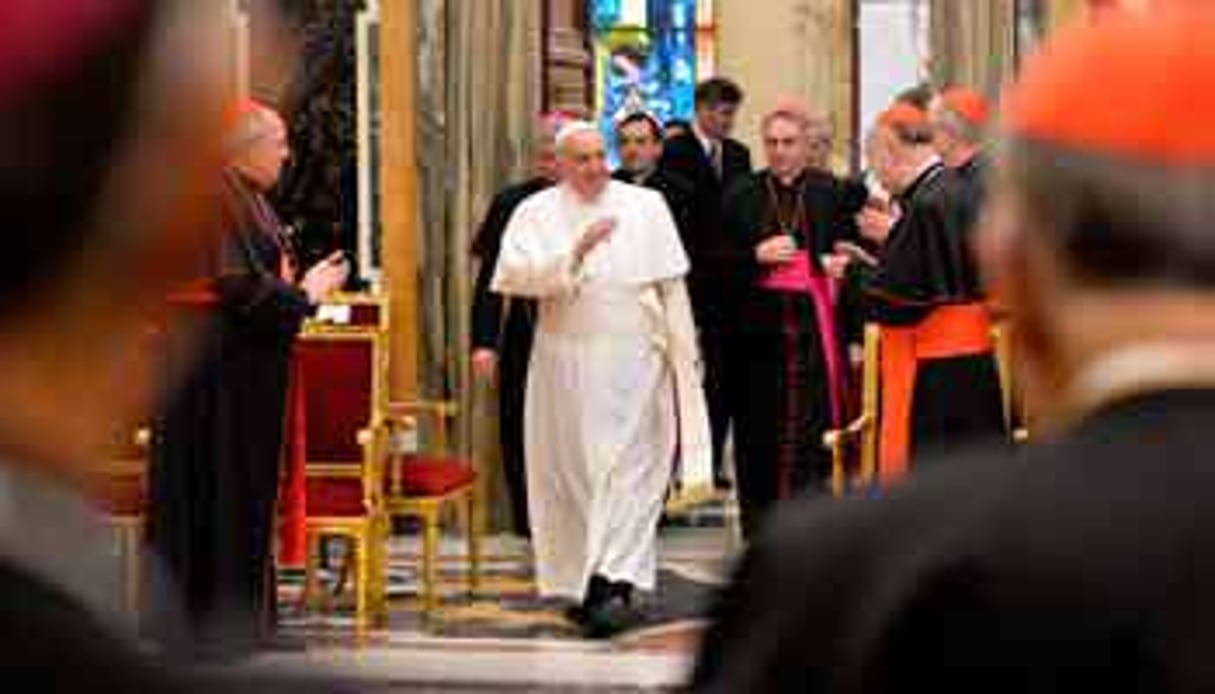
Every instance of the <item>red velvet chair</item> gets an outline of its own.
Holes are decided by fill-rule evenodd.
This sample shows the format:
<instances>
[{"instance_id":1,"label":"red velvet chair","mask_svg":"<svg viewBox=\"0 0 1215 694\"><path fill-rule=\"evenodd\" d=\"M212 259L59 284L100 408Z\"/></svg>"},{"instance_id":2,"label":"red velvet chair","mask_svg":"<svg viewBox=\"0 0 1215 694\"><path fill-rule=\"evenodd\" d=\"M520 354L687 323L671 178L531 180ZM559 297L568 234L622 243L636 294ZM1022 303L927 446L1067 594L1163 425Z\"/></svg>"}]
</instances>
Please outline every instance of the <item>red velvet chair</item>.
<instances>
[{"instance_id":1,"label":"red velvet chair","mask_svg":"<svg viewBox=\"0 0 1215 694\"><path fill-rule=\"evenodd\" d=\"M301 388L305 399L306 511L307 558L305 564L305 602L316 595L317 578L316 566L322 537L342 537L349 541L353 549L353 579L356 630L361 633L373 619L380 623L386 616L385 581L388 526L383 504L381 463L386 442L381 403L385 402L386 356L384 333L377 329L312 326L307 328L295 346Z\"/></svg>"},{"instance_id":2,"label":"red velvet chair","mask_svg":"<svg viewBox=\"0 0 1215 694\"><path fill-rule=\"evenodd\" d=\"M449 448L448 425L458 412L457 407L449 402L419 401L390 403L387 408L387 421L391 430L412 439L409 453L394 452L387 460L385 507L390 517L417 518L422 526L423 544L422 561L423 611L429 618L438 606L438 554L442 514L447 507L454 509L467 538L469 592L474 592L479 588L482 532L484 523L479 479L472 461L451 453Z\"/></svg>"}]
</instances>

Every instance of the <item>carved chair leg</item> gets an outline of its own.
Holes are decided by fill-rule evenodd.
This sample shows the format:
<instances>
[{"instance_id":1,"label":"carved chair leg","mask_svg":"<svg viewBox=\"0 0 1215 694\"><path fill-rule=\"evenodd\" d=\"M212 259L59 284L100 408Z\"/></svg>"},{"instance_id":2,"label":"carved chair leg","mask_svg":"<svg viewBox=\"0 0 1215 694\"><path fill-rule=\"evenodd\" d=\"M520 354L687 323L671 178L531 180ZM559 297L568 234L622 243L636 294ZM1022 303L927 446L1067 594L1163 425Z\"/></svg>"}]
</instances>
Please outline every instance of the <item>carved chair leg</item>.
<instances>
[{"instance_id":1,"label":"carved chair leg","mask_svg":"<svg viewBox=\"0 0 1215 694\"><path fill-rule=\"evenodd\" d=\"M370 530L364 530L353 540L349 559L354 562L354 579L353 586L355 593L355 630L360 637L365 633L368 622L368 599L371 582L370 569Z\"/></svg>"},{"instance_id":2,"label":"carved chair leg","mask_svg":"<svg viewBox=\"0 0 1215 694\"><path fill-rule=\"evenodd\" d=\"M477 494L474 492L469 495L467 500L468 512L468 522L466 529L468 542L469 564L469 582L470 592L475 596L481 588L481 558L482 551L480 515L480 506Z\"/></svg>"},{"instance_id":3,"label":"carved chair leg","mask_svg":"<svg viewBox=\"0 0 1215 694\"><path fill-rule=\"evenodd\" d=\"M429 510L422 515L423 529L423 605L424 613L428 618L432 616L437 607L438 599L438 572L439 518L436 510Z\"/></svg>"}]
</instances>

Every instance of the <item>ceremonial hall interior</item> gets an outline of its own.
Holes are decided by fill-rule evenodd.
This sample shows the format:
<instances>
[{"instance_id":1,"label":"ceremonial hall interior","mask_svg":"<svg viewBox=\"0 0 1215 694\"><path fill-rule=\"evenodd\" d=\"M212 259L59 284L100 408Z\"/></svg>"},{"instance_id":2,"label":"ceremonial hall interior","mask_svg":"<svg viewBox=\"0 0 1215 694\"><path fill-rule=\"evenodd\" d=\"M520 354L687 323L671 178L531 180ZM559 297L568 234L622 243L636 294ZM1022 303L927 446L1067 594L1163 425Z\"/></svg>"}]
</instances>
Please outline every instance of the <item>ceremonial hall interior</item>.
<instances>
[{"instance_id":1,"label":"ceremonial hall interior","mask_svg":"<svg viewBox=\"0 0 1215 694\"><path fill-rule=\"evenodd\" d=\"M175 360L188 351L214 381L175 374L160 400L120 419L87 488L106 528L103 556L116 570L95 578L141 653L160 654L197 614L226 614L222 594L168 611L177 589L196 597L193 581L245 581L200 570L202 558L246 551L264 591L256 610L267 645L230 651L200 635L180 667L272 689L282 680L308 691L425 692L678 692L715 666L697 662L715 620L738 606L723 598L752 539L802 494L820 506L875 503L909 464L886 461L894 447L915 451L915 432L889 444L882 420L894 417L900 386L916 394L911 429L922 425L930 373L904 385L885 366L907 324L847 316L847 270L772 310L743 310L722 321L710 306L728 281L698 275L705 256L679 244L697 224L733 225L751 211L726 187L732 146L750 151L747 174L781 166L780 127L801 126L818 153L794 178L840 193L803 213L818 221L859 186L861 201L839 216L860 235L812 254L792 248L823 280L832 262L873 262L865 214L910 217L911 199L876 203L862 182L874 180L880 135L960 125L958 132L993 131L1002 93L1044 43L1073 25L1092 23L1118 3L1093 0L227 0L205 4L221 35L225 154L259 146L281 124L283 169L267 186L236 182L237 219L281 229L269 271L303 307L281 350L252 327L261 288L227 287L228 254L214 286L175 288L150 362L190 370ZM610 227L622 240L637 230L637 267L677 265L642 295L663 313L655 361L629 362L626 338L609 336L575 348L558 320L595 296L589 289L552 299L533 287L612 272L588 233L574 245L574 270L518 269L544 249L545 223L594 219L558 196L595 165L618 171L604 189ZM205 482L179 471L210 454L228 456L267 419L275 427L264 556L240 542L194 545L195 531L237 536L266 524L225 501L227 486L256 488L253 474ZM1013 319L995 313L981 324L982 368L958 378L990 376L999 428L1009 448L1030 445L1037 433L1033 399L1023 396ZM714 212L674 204L683 184L674 129L680 126L716 182ZM559 588L579 529L607 555L637 548L643 556L573 567L586 598ZM691 327L690 374L738 368L724 397L680 382L684 324ZM765 224L796 228L803 212L783 213L784 184L773 177L753 188ZM625 143L634 124L654 135L652 166L634 177ZM233 332L180 349L175 325L205 334L214 303ZM657 447L659 490L627 469ZM725 133L706 136L699 110L730 106ZM516 186L535 179L545 151L559 172L525 198ZM532 354L508 353L516 318L526 315ZM736 337L726 358L712 352L705 321ZM612 473L569 473L586 459L623 458ZM601 438L611 426L636 427L651 443ZM766 321L774 325L771 354L755 345ZM222 422L222 446L202 431L212 415ZM733 435L718 434L721 407L734 413ZM604 321L625 330L633 314L620 310ZM670 214L636 212L666 199ZM771 479L752 470L771 453ZM594 401L600 391L630 405ZM950 380L946 394L970 398Z\"/></svg>"}]
</instances>

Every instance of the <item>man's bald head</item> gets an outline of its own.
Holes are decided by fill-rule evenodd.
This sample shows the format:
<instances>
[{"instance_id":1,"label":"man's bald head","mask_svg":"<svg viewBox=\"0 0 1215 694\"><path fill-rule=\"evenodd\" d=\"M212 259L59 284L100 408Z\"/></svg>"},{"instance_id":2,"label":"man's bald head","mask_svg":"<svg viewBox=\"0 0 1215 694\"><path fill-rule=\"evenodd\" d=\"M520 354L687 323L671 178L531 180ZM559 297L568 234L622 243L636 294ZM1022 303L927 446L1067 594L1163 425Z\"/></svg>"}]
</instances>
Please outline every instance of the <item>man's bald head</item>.
<instances>
[{"instance_id":1,"label":"man's bald head","mask_svg":"<svg viewBox=\"0 0 1215 694\"><path fill-rule=\"evenodd\" d=\"M609 181L610 173L607 166L606 149L604 138L595 125L587 121L575 121L564 126L557 136L556 144L557 150L559 179L580 197L586 200L594 199L601 193Z\"/></svg>"},{"instance_id":2,"label":"man's bald head","mask_svg":"<svg viewBox=\"0 0 1215 694\"><path fill-rule=\"evenodd\" d=\"M288 135L286 124L278 113L266 105L248 100L237 106L225 132L224 145L228 163L258 188L265 190L272 188L277 182L284 164L289 156Z\"/></svg>"}]
</instances>

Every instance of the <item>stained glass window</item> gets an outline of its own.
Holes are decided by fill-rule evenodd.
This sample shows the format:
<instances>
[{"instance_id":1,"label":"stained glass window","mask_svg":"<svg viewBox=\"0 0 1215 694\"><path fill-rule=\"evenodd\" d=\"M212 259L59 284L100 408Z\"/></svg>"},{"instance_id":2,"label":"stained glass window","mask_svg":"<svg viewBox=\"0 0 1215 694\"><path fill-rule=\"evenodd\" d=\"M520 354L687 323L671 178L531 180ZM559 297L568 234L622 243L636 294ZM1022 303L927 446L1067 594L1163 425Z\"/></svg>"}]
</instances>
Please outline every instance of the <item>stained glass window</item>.
<instances>
[{"instance_id":1,"label":"stained glass window","mask_svg":"<svg viewBox=\"0 0 1215 694\"><path fill-rule=\"evenodd\" d=\"M693 111L695 83L714 74L716 58L715 0L592 0L588 3L595 56L595 106L608 142L612 142L612 131L616 119L635 111L646 110L664 123L672 119L690 119Z\"/></svg>"}]
</instances>

